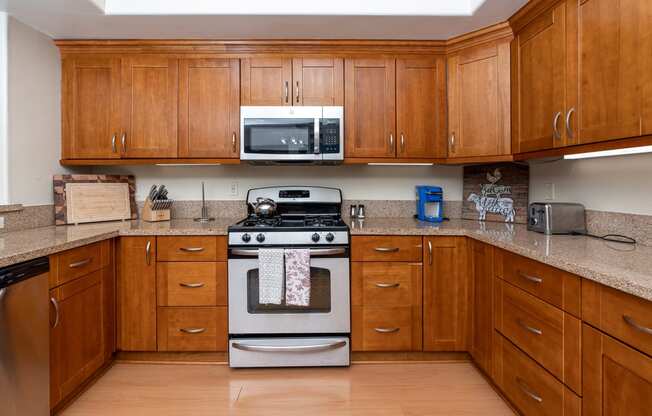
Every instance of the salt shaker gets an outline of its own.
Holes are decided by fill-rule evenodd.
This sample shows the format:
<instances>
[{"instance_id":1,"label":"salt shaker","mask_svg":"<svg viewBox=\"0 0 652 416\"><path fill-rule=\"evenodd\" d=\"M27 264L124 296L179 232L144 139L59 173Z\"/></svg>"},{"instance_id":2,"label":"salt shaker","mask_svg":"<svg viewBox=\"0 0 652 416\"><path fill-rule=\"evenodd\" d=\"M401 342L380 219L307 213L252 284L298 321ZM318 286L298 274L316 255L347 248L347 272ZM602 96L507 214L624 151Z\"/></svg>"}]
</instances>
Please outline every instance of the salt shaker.
<instances>
[{"instance_id":1,"label":"salt shaker","mask_svg":"<svg viewBox=\"0 0 652 416\"><path fill-rule=\"evenodd\" d=\"M350 216L351 218L355 218L357 215L357 205L353 204L350 207Z\"/></svg>"},{"instance_id":2,"label":"salt shaker","mask_svg":"<svg viewBox=\"0 0 652 416\"><path fill-rule=\"evenodd\" d=\"M364 219L365 217L365 206L361 204L358 207L357 214L357 218L360 219Z\"/></svg>"}]
</instances>

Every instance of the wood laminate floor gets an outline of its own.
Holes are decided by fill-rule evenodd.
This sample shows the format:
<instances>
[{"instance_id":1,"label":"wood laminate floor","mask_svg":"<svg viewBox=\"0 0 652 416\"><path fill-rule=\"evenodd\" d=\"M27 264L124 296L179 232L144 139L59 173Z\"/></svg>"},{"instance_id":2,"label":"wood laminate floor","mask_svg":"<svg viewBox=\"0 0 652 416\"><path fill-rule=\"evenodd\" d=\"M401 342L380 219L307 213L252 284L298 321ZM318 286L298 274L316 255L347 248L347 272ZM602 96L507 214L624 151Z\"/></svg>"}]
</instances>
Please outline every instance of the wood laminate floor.
<instances>
[{"instance_id":1,"label":"wood laminate floor","mask_svg":"<svg viewBox=\"0 0 652 416\"><path fill-rule=\"evenodd\" d=\"M65 416L181 415L194 416L249 415L272 416L356 416L360 415L393 416L514 415L511 410L470 363L356 364L349 368L233 370L223 365L137 364L119 363L114 366L61 414Z\"/></svg>"}]
</instances>

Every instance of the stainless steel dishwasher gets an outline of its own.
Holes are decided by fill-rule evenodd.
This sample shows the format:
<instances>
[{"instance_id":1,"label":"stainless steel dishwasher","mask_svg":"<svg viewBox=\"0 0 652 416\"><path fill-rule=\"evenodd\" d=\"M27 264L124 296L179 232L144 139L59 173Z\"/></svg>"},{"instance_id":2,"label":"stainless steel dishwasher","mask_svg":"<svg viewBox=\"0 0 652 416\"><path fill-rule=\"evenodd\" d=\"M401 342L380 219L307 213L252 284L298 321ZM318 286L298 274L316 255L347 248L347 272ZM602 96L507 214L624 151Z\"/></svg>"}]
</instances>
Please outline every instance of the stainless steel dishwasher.
<instances>
[{"instance_id":1,"label":"stainless steel dishwasher","mask_svg":"<svg viewBox=\"0 0 652 416\"><path fill-rule=\"evenodd\" d=\"M2 416L42 416L49 415L49 303L48 280L49 264L47 256L0 269L0 407Z\"/></svg>"}]
</instances>

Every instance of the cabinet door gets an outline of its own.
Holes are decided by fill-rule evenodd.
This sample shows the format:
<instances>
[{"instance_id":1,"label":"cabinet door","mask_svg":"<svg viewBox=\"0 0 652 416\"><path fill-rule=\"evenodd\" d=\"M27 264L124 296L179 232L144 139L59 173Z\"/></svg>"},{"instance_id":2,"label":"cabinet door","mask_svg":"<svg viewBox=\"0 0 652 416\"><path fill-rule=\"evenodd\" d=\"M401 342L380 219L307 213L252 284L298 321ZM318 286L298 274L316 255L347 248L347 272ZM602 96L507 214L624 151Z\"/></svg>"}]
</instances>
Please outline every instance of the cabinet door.
<instances>
[{"instance_id":1,"label":"cabinet door","mask_svg":"<svg viewBox=\"0 0 652 416\"><path fill-rule=\"evenodd\" d=\"M293 86L292 93L294 105L317 106L342 106L344 98L343 60L339 58L292 58L293 68Z\"/></svg>"},{"instance_id":2,"label":"cabinet door","mask_svg":"<svg viewBox=\"0 0 652 416\"><path fill-rule=\"evenodd\" d=\"M473 301L472 328L471 354L476 363L488 374L491 374L492 354L493 316L493 285L494 281L493 270L493 247L476 241L470 241L472 253L473 275L472 273Z\"/></svg>"},{"instance_id":3,"label":"cabinet door","mask_svg":"<svg viewBox=\"0 0 652 416\"><path fill-rule=\"evenodd\" d=\"M652 135L652 53L642 53L640 56L641 62L639 68L639 76L642 81L641 96L642 100L641 105L641 121L642 135ZM652 2L647 1L645 2L640 2L639 7L641 7L640 16L641 20L640 27L641 50L646 51L652 51Z\"/></svg>"},{"instance_id":4,"label":"cabinet door","mask_svg":"<svg viewBox=\"0 0 652 416\"><path fill-rule=\"evenodd\" d=\"M406 158L430 158L440 156L445 157L445 136L446 110L445 106L446 74L445 62L443 58L431 58L427 59L398 59L396 65L396 90L397 112L398 156Z\"/></svg>"},{"instance_id":5,"label":"cabinet door","mask_svg":"<svg viewBox=\"0 0 652 416\"><path fill-rule=\"evenodd\" d=\"M238 59L182 59L179 66L179 156L190 158L194 157L211 158L237 158L239 154L239 146L240 68Z\"/></svg>"},{"instance_id":6,"label":"cabinet door","mask_svg":"<svg viewBox=\"0 0 652 416\"><path fill-rule=\"evenodd\" d=\"M640 135L640 96L639 82L641 75L639 68L645 55L649 55L651 51L638 48L642 39L639 33L639 21L643 5L647 1L627 0L586 0L581 3L579 13L579 59L580 95L579 122L579 135L581 143L589 143L597 141L631 137ZM640 29L650 31L649 27Z\"/></svg>"},{"instance_id":7,"label":"cabinet door","mask_svg":"<svg viewBox=\"0 0 652 416\"><path fill-rule=\"evenodd\" d=\"M64 58L63 62L62 77L62 157L65 159L120 158L118 143L120 130L119 109L120 87L120 60L112 57L91 57Z\"/></svg>"},{"instance_id":8,"label":"cabinet door","mask_svg":"<svg viewBox=\"0 0 652 416\"><path fill-rule=\"evenodd\" d=\"M161 56L150 56L144 55L124 58L122 62L122 102L121 100L123 132L121 139L122 152L126 158L173 158L177 156L178 116L177 108L178 104L178 59Z\"/></svg>"},{"instance_id":9,"label":"cabinet door","mask_svg":"<svg viewBox=\"0 0 652 416\"><path fill-rule=\"evenodd\" d=\"M345 116L346 142L345 157L354 158L392 158L396 156L395 113L395 61L391 59L353 59L346 61L345 66Z\"/></svg>"},{"instance_id":10,"label":"cabinet door","mask_svg":"<svg viewBox=\"0 0 652 416\"><path fill-rule=\"evenodd\" d=\"M582 415L586 416L619 415L638 416L649 415L652 407L652 358L623 344L616 340L583 323L583 386Z\"/></svg>"},{"instance_id":11,"label":"cabinet door","mask_svg":"<svg viewBox=\"0 0 652 416\"><path fill-rule=\"evenodd\" d=\"M51 296L56 304L51 332L51 407L55 405L71 393L101 366L105 360L104 351L102 281L102 271L97 271L50 291Z\"/></svg>"},{"instance_id":12,"label":"cabinet door","mask_svg":"<svg viewBox=\"0 0 652 416\"><path fill-rule=\"evenodd\" d=\"M563 145L565 102L565 65L566 59L565 24L566 4L562 2L552 9L542 14L522 29L514 41L512 57L515 61L516 73L514 83L515 90L513 108L513 136L516 148L514 153L548 149Z\"/></svg>"},{"instance_id":13,"label":"cabinet door","mask_svg":"<svg viewBox=\"0 0 652 416\"><path fill-rule=\"evenodd\" d=\"M509 41L481 46L463 51L448 58L448 96L449 114L448 156L452 158L459 157L474 157L507 155L511 152L510 105L510 56Z\"/></svg>"},{"instance_id":14,"label":"cabinet door","mask_svg":"<svg viewBox=\"0 0 652 416\"><path fill-rule=\"evenodd\" d=\"M154 237L122 237L119 242L119 262L117 292L118 320L118 349L126 351L156 351L157 347L156 340L156 245Z\"/></svg>"},{"instance_id":15,"label":"cabinet door","mask_svg":"<svg viewBox=\"0 0 652 416\"><path fill-rule=\"evenodd\" d=\"M425 237L424 242L424 314L423 322L424 332L424 351L467 351L470 332L470 317L468 307L471 301L469 293L466 238L457 237Z\"/></svg>"},{"instance_id":16,"label":"cabinet door","mask_svg":"<svg viewBox=\"0 0 652 416\"><path fill-rule=\"evenodd\" d=\"M242 105L249 106L285 106L292 105L291 93L292 73L292 60L288 58L248 58L242 60L242 82L241 86L242 98Z\"/></svg>"}]
</instances>

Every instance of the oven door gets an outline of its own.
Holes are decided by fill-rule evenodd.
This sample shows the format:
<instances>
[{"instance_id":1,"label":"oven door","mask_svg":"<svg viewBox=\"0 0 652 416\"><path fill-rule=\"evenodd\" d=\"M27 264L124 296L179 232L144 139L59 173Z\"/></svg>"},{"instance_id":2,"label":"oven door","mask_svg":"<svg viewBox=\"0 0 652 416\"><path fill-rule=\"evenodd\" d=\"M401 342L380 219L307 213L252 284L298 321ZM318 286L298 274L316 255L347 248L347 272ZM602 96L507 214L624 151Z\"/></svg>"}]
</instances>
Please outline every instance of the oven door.
<instances>
[{"instance_id":1,"label":"oven door","mask_svg":"<svg viewBox=\"0 0 652 416\"><path fill-rule=\"evenodd\" d=\"M229 323L229 333L233 335L246 334L342 334L350 332L350 285L348 248L312 248L310 267L311 275L311 285L310 304L305 307L286 305L284 301L279 305L259 304L258 260L257 249L230 249L230 257L228 261Z\"/></svg>"},{"instance_id":2,"label":"oven door","mask_svg":"<svg viewBox=\"0 0 652 416\"><path fill-rule=\"evenodd\" d=\"M322 107L241 107L241 160L266 161L313 161L322 159L319 141L319 130L322 113Z\"/></svg>"}]
</instances>

